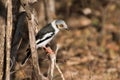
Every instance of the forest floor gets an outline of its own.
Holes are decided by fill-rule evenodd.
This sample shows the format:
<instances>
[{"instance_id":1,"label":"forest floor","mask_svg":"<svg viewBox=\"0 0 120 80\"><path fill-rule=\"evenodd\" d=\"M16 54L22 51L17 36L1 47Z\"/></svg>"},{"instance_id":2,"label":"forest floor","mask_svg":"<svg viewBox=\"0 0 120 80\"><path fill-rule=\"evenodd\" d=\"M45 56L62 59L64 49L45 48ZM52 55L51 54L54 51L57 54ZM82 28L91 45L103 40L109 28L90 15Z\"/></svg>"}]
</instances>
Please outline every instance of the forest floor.
<instances>
[{"instance_id":1,"label":"forest floor","mask_svg":"<svg viewBox=\"0 0 120 80\"><path fill-rule=\"evenodd\" d=\"M84 14L88 9L88 12L91 11L91 8L86 8L82 10L84 11L83 14L81 15L76 15L73 13L68 19L67 17L67 22L71 30L68 32L64 32L60 33L57 39L58 42L60 46L60 48L58 52L58 63L60 66L66 79L67 80L120 80L120 56L120 25L119 21L120 17L117 15L120 14L120 11L116 4L112 3L113 4L109 4L109 6L106 10L106 12L102 13L98 10L96 9L94 10L89 14L88 15ZM64 62L60 62L60 60L64 60ZM58 80L60 79L56 79L54 80ZM104 8L103 11L105 11Z\"/></svg>"}]
</instances>

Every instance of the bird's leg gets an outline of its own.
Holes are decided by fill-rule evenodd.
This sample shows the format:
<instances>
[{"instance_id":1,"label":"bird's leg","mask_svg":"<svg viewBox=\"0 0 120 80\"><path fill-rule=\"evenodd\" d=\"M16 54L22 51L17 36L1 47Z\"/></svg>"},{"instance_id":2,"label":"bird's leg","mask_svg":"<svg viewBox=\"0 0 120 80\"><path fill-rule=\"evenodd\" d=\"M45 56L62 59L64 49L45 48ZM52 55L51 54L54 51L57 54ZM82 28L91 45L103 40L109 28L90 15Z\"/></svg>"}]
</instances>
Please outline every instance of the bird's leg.
<instances>
[{"instance_id":1,"label":"bird's leg","mask_svg":"<svg viewBox=\"0 0 120 80\"><path fill-rule=\"evenodd\" d=\"M54 53L53 50L49 47L44 47L45 50L50 54Z\"/></svg>"}]
</instances>

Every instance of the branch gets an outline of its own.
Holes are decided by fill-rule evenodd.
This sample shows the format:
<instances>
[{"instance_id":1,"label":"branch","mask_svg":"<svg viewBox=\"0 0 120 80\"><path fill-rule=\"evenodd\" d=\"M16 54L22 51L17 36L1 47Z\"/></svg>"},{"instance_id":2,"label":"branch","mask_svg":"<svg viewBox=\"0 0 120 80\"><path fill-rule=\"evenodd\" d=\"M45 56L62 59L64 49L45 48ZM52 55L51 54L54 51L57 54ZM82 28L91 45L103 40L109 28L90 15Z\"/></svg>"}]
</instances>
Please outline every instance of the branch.
<instances>
[{"instance_id":1,"label":"branch","mask_svg":"<svg viewBox=\"0 0 120 80\"><path fill-rule=\"evenodd\" d=\"M32 8L28 3L29 3L29 0L20 0L22 6L25 10L27 14L28 19L31 19L31 14L35 15L33 14L35 14L35 10L33 9ZM35 23L38 27L38 21L36 17L34 15L34 19L32 24L34 24L35 26ZM39 32L38 31L36 26L32 28L35 30L35 33ZM33 2L35 1L37 0L33 0Z\"/></svg>"},{"instance_id":2,"label":"branch","mask_svg":"<svg viewBox=\"0 0 120 80\"><path fill-rule=\"evenodd\" d=\"M48 56L50 56L50 65L48 71L48 76L49 74L48 78L51 80L53 80L53 76L55 67L56 67L61 76L62 80L66 80L65 79L62 72L59 67L57 63L56 62L56 57L58 52L59 46L57 45L55 52L54 52ZM50 48L50 47L49 46L49 48Z\"/></svg>"},{"instance_id":3,"label":"branch","mask_svg":"<svg viewBox=\"0 0 120 80\"><path fill-rule=\"evenodd\" d=\"M65 80L64 76L61 70L56 62L56 58L55 59L55 66L60 74L62 79L63 80ZM57 55L59 47L58 45L55 53L56 57Z\"/></svg>"},{"instance_id":4,"label":"branch","mask_svg":"<svg viewBox=\"0 0 120 80\"><path fill-rule=\"evenodd\" d=\"M30 12L31 13L29 4L28 3L29 0L20 0L22 6L25 10L27 14L28 19L32 19L31 18Z\"/></svg>"},{"instance_id":5,"label":"branch","mask_svg":"<svg viewBox=\"0 0 120 80\"><path fill-rule=\"evenodd\" d=\"M6 34L6 80L10 80L10 57L11 45L12 31L12 0L7 0L7 21Z\"/></svg>"},{"instance_id":6,"label":"branch","mask_svg":"<svg viewBox=\"0 0 120 80\"><path fill-rule=\"evenodd\" d=\"M56 55L53 53L52 53L48 56L50 56L50 65L48 71L48 78L51 80L53 80L54 73L55 65L56 60L55 62L56 59Z\"/></svg>"},{"instance_id":7,"label":"branch","mask_svg":"<svg viewBox=\"0 0 120 80\"><path fill-rule=\"evenodd\" d=\"M32 14L31 17L33 19L29 20L27 17L28 23L28 27L29 35L30 45L32 56L33 65L36 77L37 80L42 80L40 79L44 80L42 79L45 78L41 72L39 67L38 60L38 56L36 48L35 37L33 27L34 27L33 23L34 17Z\"/></svg>"}]
</instances>

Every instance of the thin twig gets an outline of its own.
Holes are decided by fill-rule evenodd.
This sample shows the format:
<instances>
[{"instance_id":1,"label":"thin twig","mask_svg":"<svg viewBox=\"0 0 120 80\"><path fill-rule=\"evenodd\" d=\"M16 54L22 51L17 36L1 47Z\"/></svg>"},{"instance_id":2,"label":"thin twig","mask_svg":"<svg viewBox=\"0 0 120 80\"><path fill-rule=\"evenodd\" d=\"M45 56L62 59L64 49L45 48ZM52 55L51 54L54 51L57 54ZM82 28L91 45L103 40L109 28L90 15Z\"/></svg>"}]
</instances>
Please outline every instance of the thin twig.
<instances>
[{"instance_id":1,"label":"thin twig","mask_svg":"<svg viewBox=\"0 0 120 80\"><path fill-rule=\"evenodd\" d=\"M56 67L61 76L62 80L65 80L64 76L61 70L58 65L59 64L55 64Z\"/></svg>"},{"instance_id":2,"label":"thin twig","mask_svg":"<svg viewBox=\"0 0 120 80\"><path fill-rule=\"evenodd\" d=\"M17 47L17 51L19 49L21 44L23 40L23 38L21 37Z\"/></svg>"},{"instance_id":3,"label":"thin twig","mask_svg":"<svg viewBox=\"0 0 120 80\"><path fill-rule=\"evenodd\" d=\"M22 66L18 69L14 71L11 71L10 74L11 75L17 72L18 71L19 71L25 68L27 66L25 65Z\"/></svg>"},{"instance_id":4,"label":"thin twig","mask_svg":"<svg viewBox=\"0 0 120 80\"><path fill-rule=\"evenodd\" d=\"M53 75L54 71L55 61L56 57L54 53L51 53L50 56L50 66L48 72L49 76L48 76L50 80L54 79L53 78Z\"/></svg>"},{"instance_id":5,"label":"thin twig","mask_svg":"<svg viewBox=\"0 0 120 80\"><path fill-rule=\"evenodd\" d=\"M62 80L66 80L65 79L62 72L56 62L56 58L59 47L57 44L57 48L55 52L51 54L50 55L50 61L51 61L48 71L48 75L50 76L48 76L50 80L52 80L53 79L54 69L56 67L61 76Z\"/></svg>"},{"instance_id":6,"label":"thin twig","mask_svg":"<svg viewBox=\"0 0 120 80\"><path fill-rule=\"evenodd\" d=\"M63 80L65 80L64 76L61 70L56 62L56 58L55 60L55 66L60 74L62 79ZM59 46L57 44L57 49L56 49L55 54L57 57L58 49L59 51Z\"/></svg>"}]
</instances>

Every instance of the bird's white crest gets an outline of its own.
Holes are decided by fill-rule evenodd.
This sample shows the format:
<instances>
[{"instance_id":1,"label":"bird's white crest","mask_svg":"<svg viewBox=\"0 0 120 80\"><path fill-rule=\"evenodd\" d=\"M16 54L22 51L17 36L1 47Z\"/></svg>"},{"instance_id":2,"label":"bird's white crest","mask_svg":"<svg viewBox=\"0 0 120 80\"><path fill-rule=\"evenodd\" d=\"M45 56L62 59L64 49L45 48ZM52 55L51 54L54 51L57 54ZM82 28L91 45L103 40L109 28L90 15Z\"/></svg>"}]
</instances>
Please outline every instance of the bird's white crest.
<instances>
[{"instance_id":1,"label":"bird's white crest","mask_svg":"<svg viewBox=\"0 0 120 80\"><path fill-rule=\"evenodd\" d=\"M57 20L53 20L55 21L51 22L52 25L55 30L55 35L58 31L59 33L59 30L56 25L55 22Z\"/></svg>"}]
</instances>

